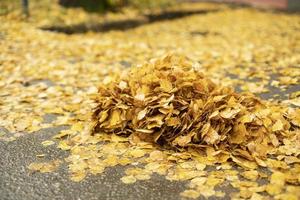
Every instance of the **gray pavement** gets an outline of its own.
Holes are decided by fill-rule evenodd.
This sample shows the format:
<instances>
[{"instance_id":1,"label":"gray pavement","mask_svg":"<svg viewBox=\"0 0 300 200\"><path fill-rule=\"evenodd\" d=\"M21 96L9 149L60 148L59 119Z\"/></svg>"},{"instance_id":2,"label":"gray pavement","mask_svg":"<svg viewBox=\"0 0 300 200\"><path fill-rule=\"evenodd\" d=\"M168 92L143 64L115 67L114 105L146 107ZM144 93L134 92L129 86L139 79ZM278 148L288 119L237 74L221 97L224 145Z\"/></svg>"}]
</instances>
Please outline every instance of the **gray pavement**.
<instances>
[{"instance_id":1,"label":"gray pavement","mask_svg":"<svg viewBox=\"0 0 300 200\"><path fill-rule=\"evenodd\" d=\"M105 173L97 176L90 176L78 183L70 181L67 167L64 163L57 171L50 173L32 173L26 167L32 162L57 159L61 159L67 156L67 152L59 150L54 145L46 147L41 146L41 142L50 138L60 130L67 127L55 127L42 130L35 133L23 136L12 142L0 142L0 190L1 200L19 200L28 199L32 200L37 199L66 199L70 200L91 199L133 199L131 200L140 199L178 199L180 192L184 190L186 182L170 182L163 177L155 174L150 181L140 181L132 185L125 185L119 180L124 174L124 167L117 167L106 169ZM46 154L46 157L41 159L35 156L39 154Z\"/></svg>"}]
</instances>

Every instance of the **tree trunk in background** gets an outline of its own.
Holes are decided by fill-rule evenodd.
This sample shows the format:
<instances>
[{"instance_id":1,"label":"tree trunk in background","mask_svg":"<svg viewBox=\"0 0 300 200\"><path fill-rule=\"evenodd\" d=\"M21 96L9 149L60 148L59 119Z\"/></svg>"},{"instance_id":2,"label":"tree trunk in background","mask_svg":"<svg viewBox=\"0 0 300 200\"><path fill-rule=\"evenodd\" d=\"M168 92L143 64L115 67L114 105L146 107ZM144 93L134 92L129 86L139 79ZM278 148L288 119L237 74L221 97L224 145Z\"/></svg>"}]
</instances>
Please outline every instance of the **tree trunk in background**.
<instances>
[{"instance_id":1,"label":"tree trunk in background","mask_svg":"<svg viewBox=\"0 0 300 200\"><path fill-rule=\"evenodd\" d=\"M21 4L22 2L22 8L24 15L29 16L29 10L28 6L29 8L29 4L28 0L22 0Z\"/></svg>"}]
</instances>

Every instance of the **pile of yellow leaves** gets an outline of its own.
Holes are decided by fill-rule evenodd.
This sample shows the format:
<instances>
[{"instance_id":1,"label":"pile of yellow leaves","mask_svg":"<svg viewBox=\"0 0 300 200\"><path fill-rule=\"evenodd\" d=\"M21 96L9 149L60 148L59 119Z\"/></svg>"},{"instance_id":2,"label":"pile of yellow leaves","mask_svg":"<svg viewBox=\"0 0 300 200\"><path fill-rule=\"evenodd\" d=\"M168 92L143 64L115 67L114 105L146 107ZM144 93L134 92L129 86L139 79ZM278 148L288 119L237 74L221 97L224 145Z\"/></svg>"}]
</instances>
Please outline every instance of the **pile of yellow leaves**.
<instances>
[{"instance_id":1,"label":"pile of yellow leaves","mask_svg":"<svg viewBox=\"0 0 300 200\"><path fill-rule=\"evenodd\" d=\"M90 175L107 176L107 169L116 166L125 171L119 181L128 184L150 179L156 173L171 181L182 181L187 186L178 189L182 196L191 198L212 197L239 199L300 199L300 144L299 140L300 106L299 84L300 80L300 31L300 15L257 10L243 7L235 8L222 4L198 3L174 6L174 11L204 11L196 15L144 24L126 31L116 30L105 32L94 32L88 28L86 33L69 35L46 31L42 27L61 26L72 27L80 24L91 25L101 23L135 19L143 17L138 12L128 9L121 13L107 13L106 17L91 15L79 9L65 9L50 1L31 1L31 17L26 21L19 20L16 12L0 17L0 70L0 142L18 142L18 138L31 133L44 134L41 130L64 127L62 131L40 143L33 143L46 149L56 147L69 153L65 160L47 160L49 152L40 152L29 166L29 170L45 173L54 171L67 164L72 181L80 181ZM128 74L125 68L164 55L170 52L188 56L196 65L179 57L166 57L132 69ZM95 114L95 134L91 135L89 130L94 98L98 101L98 110ZM238 94L226 86L257 94L268 101L263 101L248 93ZM103 82L98 94L96 86Z\"/></svg>"},{"instance_id":2,"label":"pile of yellow leaves","mask_svg":"<svg viewBox=\"0 0 300 200\"><path fill-rule=\"evenodd\" d=\"M209 147L214 147L218 156L222 155L222 161L232 158L233 162L239 162L238 157L259 162L267 156L274 148L283 144L283 139L295 137L299 133L300 121L290 116L288 111L300 117L299 112L288 110L284 112L273 107L250 93L237 93L231 88L218 85L213 82L197 69L197 66L182 57L167 55L161 59L157 59L138 67L132 68L128 74L124 74L115 79L105 80L99 88L99 93L96 99L98 105L93 116L95 123L93 133L113 133L124 136L139 137L144 141L167 145L177 148L184 148L189 147L204 151Z\"/></svg>"}]
</instances>

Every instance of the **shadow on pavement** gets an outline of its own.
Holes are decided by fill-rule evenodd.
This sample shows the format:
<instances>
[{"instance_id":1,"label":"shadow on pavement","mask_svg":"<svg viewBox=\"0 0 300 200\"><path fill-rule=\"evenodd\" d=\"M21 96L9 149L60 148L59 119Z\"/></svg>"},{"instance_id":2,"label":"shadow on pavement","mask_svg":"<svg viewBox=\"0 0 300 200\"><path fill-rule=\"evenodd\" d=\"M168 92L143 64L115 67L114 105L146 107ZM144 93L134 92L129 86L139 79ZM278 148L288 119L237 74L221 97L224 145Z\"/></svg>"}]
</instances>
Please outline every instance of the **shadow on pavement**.
<instances>
[{"instance_id":1,"label":"shadow on pavement","mask_svg":"<svg viewBox=\"0 0 300 200\"><path fill-rule=\"evenodd\" d=\"M115 21L100 23L91 23L93 24L82 23L69 26L51 26L41 27L42 30L50 31L59 32L67 34L76 34L90 32L106 32L114 30L119 30L124 31L130 29L131 29L144 25L167 20L173 20L184 17L192 15L201 14L206 14L206 13L218 11L219 10L194 10L192 11L170 11L157 14L152 14L144 15L144 18L140 19L129 19L125 20Z\"/></svg>"}]
</instances>

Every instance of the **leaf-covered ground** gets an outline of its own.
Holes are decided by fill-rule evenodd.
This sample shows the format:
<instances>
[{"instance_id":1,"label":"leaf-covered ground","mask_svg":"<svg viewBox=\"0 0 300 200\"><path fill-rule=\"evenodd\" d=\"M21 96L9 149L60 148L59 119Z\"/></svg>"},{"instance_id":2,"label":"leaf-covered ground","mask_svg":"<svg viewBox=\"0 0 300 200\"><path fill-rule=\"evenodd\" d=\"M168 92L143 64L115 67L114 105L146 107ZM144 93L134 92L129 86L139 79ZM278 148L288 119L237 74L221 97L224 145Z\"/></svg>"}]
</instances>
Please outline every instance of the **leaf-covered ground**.
<instances>
[{"instance_id":1,"label":"leaf-covered ground","mask_svg":"<svg viewBox=\"0 0 300 200\"><path fill-rule=\"evenodd\" d=\"M55 158L49 161L44 154L36 155L36 161L30 164L27 168L43 172L52 172L66 161L72 181L80 181L90 174L100 174L108 168L120 165L126 168L122 182L139 184L138 180L151 180L152 173L157 173L173 181L190 181L186 188L179 189L182 197L197 198L201 196L222 198L226 194L217 187L226 184L238 189L225 197L260 199L299 199L300 164L299 153L299 118L300 95L299 91L300 71L300 15L296 14L257 10L249 8L236 8L218 4L196 3L174 7L169 11L178 17L171 18L172 14L165 16L158 11L153 15L142 15L138 12L129 9L120 14L107 14L106 17L92 16L79 9L66 10L55 5L49 7L48 12L44 9L33 9L31 18L23 20L15 13L0 17L0 72L0 141L6 143L13 142L28 134L42 134L44 129L64 125L68 128L50 137L46 141L34 145L50 146L55 145L62 151L69 151L67 159ZM176 152L172 150L165 150L150 143L125 138L114 135L98 134L90 137L90 122L98 86L111 80L128 70L131 65L135 66L171 53L188 57L190 61L195 63L204 75L219 85L235 87L237 91L249 91L277 105L277 109L287 110L298 135L293 141L285 141L280 156L269 156L264 160L253 162L243 160L223 161L219 153L212 148L208 149L205 156L186 152ZM275 126L274 131L280 131L284 136L283 118L273 122ZM129 24L120 30L113 25L121 21Z\"/></svg>"}]
</instances>

